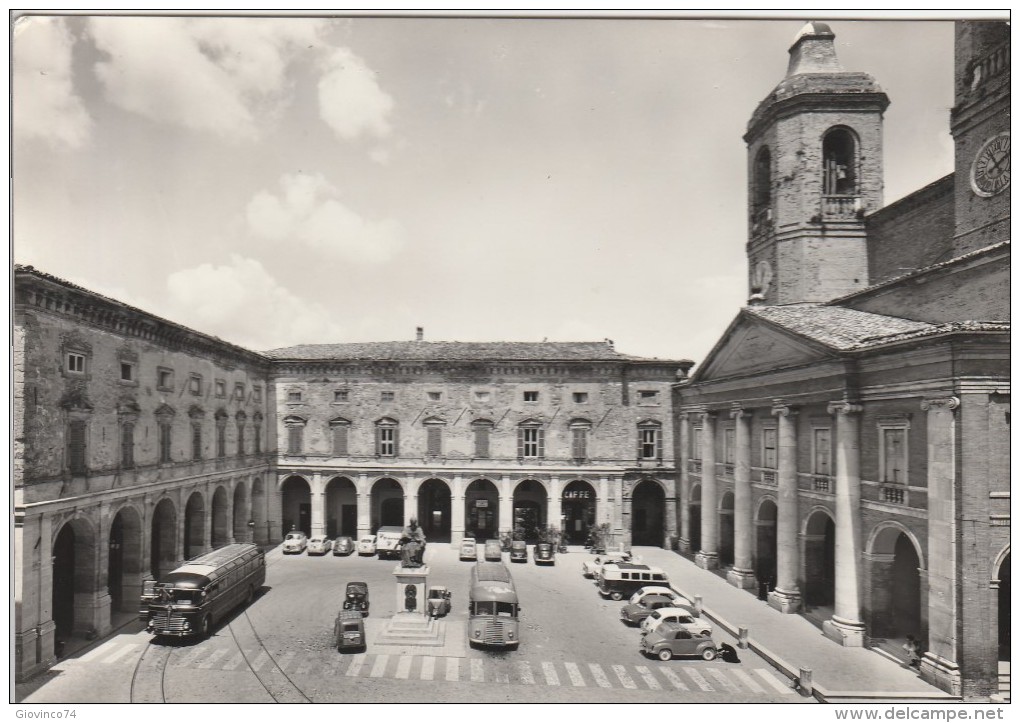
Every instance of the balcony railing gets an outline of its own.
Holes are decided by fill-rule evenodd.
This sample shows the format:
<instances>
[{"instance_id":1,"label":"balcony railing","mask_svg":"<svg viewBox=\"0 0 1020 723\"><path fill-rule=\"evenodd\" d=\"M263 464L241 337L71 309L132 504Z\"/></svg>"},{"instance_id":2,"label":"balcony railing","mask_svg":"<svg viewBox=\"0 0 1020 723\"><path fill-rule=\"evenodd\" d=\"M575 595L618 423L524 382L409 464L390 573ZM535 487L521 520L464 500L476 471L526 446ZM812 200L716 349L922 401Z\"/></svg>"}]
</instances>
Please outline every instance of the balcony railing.
<instances>
[{"instance_id":1,"label":"balcony railing","mask_svg":"<svg viewBox=\"0 0 1020 723\"><path fill-rule=\"evenodd\" d=\"M823 220L856 220L862 207L860 197L855 195L827 195L822 197Z\"/></svg>"},{"instance_id":2,"label":"balcony railing","mask_svg":"<svg viewBox=\"0 0 1020 723\"><path fill-rule=\"evenodd\" d=\"M726 476L732 477L734 473L734 463L722 463L723 474Z\"/></svg>"},{"instance_id":3,"label":"balcony railing","mask_svg":"<svg viewBox=\"0 0 1020 723\"><path fill-rule=\"evenodd\" d=\"M761 483L769 485L776 485L776 471L774 470L767 469L761 471Z\"/></svg>"},{"instance_id":4,"label":"balcony railing","mask_svg":"<svg viewBox=\"0 0 1020 723\"><path fill-rule=\"evenodd\" d=\"M969 71L968 85L972 91L992 78L1001 74L1010 67L1010 45L1007 43L994 49L989 53L981 58L973 61Z\"/></svg>"},{"instance_id":5,"label":"balcony railing","mask_svg":"<svg viewBox=\"0 0 1020 723\"><path fill-rule=\"evenodd\" d=\"M700 474L702 471L702 463L700 459L690 459L688 465L688 471Z\"/></svg>"},{"instance_id":6,"label":"balcony railing","mask_svg":"<svg viewBox=\"0 0 1020 723\"><path fill-rule=\"evenodd\" d=\"M908 505L908 497L906 488L901 486L887 485L883 485L880 489L880 500L887 503L899 505Z\"/></svg>"},{"instance_id":7,"label":"balcony railing","mask_svg":"<svg viewBox=\"0 0 1020 723\"><path fill-rule=\"evenodd\" d=\"M766 234L771 231L773 227L772 218L772 212L771 208L762 208L753 213L751 219L751 236L756 237Z\"/></svg>"},{"instance_id":8,"label":"balcony railing","mask_svg":"<svg viewBox=\"0 0 1020 723\"><path fill-rule=\"evenodd\" d=\"M832 481L829 476L819 475L812 476L812 489L817 492L821 492L828 493L832 491Z\"/></svg>"}]
</instances>

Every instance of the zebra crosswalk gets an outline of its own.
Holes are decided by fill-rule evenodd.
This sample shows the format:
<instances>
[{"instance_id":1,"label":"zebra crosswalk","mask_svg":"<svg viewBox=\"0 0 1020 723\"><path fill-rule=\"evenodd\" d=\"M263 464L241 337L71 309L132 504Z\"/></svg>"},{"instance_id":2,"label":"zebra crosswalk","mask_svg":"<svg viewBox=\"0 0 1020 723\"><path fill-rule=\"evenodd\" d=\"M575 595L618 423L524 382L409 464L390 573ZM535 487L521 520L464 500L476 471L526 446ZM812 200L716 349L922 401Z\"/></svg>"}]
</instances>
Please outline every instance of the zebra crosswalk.
<instances>
[{"instance_id":1,"label":"zebra crosswalk","mask_svg":"<svg viewBox=\"0 0 1020 723\"><path fill-rule=\"evenodd\" d=\"M526 660L501 661L488 659L363 653L342 655L331 650L305 654L289 651L275 657L264 649L241 652L235 647L220 645L199 645L171 657L170 666L205 671L241 671L251 667L260 672L276 666L289 676L297 678L323 664L328 664L332 675L355 678L509 684L513 685L663 691L678 691L686 693L725 693L731 695L796 695L787 680L770 669L707 665L702 661L662 663L648 660L629 664L603 664L586 662ZM128 637L108 641L75 660L76 664L105 665L134 660L144 647L143 640Z\"/></svg>"}]
</instances>

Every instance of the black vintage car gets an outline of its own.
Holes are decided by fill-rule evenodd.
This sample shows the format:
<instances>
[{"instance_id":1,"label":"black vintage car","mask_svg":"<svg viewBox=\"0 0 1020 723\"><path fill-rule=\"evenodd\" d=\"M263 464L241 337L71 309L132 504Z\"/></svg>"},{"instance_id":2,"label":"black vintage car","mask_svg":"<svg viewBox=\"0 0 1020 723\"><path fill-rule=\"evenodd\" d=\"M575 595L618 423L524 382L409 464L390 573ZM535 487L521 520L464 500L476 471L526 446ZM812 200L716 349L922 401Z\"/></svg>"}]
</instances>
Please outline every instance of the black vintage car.
<instances>
[{"instance_id":1,"label":"black vintage car","mask_svg":"<svg viewBox=\"0 0 1020 723\"><path fill-rule=\"evenodd\" d=\"M358 611L366 617L369 613L369 594L367 582L349 582L346 587L346 593L343 605L343 610L349 610Z\"/></svg>"},{"instance_id":2,"label":"black vintage car","mask_svg":"<svg viewBox=\"0 0 1020 723\"><path fill-rule=\"evenodd\" d=\"M537 564L555 564L555 547L550 543L539 543L535 545L533 556L534 554L534 562Z\"/></svg>"},{"instance_id":3,"label":"black vintage car","mask_svg":"<svg viewBox=\"0 0 1020 723\"><path fill-rule=\"evenodd\" d=\"M362 615L358 611L350 610L343 610L338 613L334 626L334 640L337 650L341 652L347 649L366 650L366 638Z\"/></svg>"}]
</instances>

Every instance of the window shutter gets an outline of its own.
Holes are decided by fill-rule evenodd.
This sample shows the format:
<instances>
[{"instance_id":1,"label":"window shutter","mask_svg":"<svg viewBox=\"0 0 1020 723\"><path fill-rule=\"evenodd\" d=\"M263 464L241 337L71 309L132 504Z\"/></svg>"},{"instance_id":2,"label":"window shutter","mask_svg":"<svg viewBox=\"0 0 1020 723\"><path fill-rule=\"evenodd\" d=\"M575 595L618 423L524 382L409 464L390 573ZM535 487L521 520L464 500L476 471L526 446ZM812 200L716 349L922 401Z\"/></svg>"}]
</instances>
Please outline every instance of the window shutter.
<instances>
[{"instance_id":1,"label":"window shutter","mask_svg":"<svg viewBox=\"0 0 1020 723\"><path fill-rule=\"evenodd\" d=\"M375 433L375 453L377 457L381 456L382 452L381 437L382 433L380 428L382 427L376 426Z\"/></svg>"},{"instance_id":2,"label":"window shutter","mask_svg":"<svg viewBox=\"0 0 1020 723\"><path fill-rule=\"evenodd\" d=\"M435 425L427 427L427 453L431 456L439 456L441 453L441 428Z\"/></svg>"},{"instance_id":3,"label":"window shutter","mask_svg":"<svg viewBox=\"0 0 1020 723\"><path fill-rule=\"evenodd\" d=\"M662 442L662 436L661 430L654 430L656 445L656 459L661 461L663 457Z\"/></svg>"},{"instance_id":4,"label":"window shutter","mask_svg":"<svg viewBox=\"0 0 1020 723\"><path fill-rule=\"evenodd\" d=\"M334 456L347 456L348 452L348 434L347 426L342 424L333 426L333 436Z\"/></svg>"},{"instance_id":5,"label":"window shutter","mask_svg":"<svg viewBox=\"0 0 1020 723\"><path fill-rule=\"evenodd\" d=\"M519 459L524 457L524 440L525 432L524 428L518 427L518 451L517 455Z\"/></svg>"},{"instance_id":6,"label":"window shutter","mask_svg":"<svg viewBox=\"0 0 1020 723\"><path fill-rule=\"evenodd\" d=\"M538 449L537 453L537 457L541 459L544 458L544 429L539 428L536 430L537 434L537 445Z\"/></svg>"},{"instance_id":7,"label":"window shutter","mask_svg":"<svg viewBox=\"0 0 1020 723\"><path fill-rule=\"evenodd\" d=\"M288 427L288 453L292 455L300 454L301 448L301 428L297 426Z\"/></svg>"},{"instance_id":8,"label":"window shutter","mask_svg":"<svg viewBox=\"0 0 1020 723\"><path fill-rule=\"evenodd\" d=\"M122 466L129 469L134 467L133 458L133 449L134 443L133 439L134 425L131 423L125 423L122 427Z\"/></svg>"},{"instance_id":9,"label":"window shutter","mask_svg":"<svg viewBox=\"0 0 1020 723\"><path fill-rule=\"evenodd\" d=\"M395 426L393 428L393 456L398 458L399 454L399 427Z\"/></svg>"},{"instance_id":10,"label":"window shutter","mask_svg":"<svg viewBox=\"0 0 1020 723\"><path fill-rule=\"evenodd\" d=\"M639 460L643 458L643 429L639 427L637 431L638 431L637 440L637 448L636 459Z\"/></svg>"},{"instance_id":11,"label":"window shutter","mask_svg":"<svg viewBox=\"0 0 1020 723\"><path fill-rule=\"evenodd\" d=\"M254 429L254 454L261 454L261 427L257 424Z\"/></svg>"}]
</instances>

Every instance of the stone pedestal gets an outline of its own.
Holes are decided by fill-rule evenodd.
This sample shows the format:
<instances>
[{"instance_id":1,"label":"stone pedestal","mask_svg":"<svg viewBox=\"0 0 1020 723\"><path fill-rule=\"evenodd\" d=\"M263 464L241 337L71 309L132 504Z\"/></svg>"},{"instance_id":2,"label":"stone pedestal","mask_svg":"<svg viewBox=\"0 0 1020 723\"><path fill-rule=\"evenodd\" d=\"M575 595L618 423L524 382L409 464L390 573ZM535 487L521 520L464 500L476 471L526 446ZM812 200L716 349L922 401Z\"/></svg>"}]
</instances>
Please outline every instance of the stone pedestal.
<instances>
[{"instance_id":1,"label":"stone pedestal","mask_svg":"<svg viewBox=\"0 0 1020 723\"><path fill-rule=\"evenodd\" d=\"M413 568L398 566L393 571L396 584L396 604L395 608L398 613L409 612L427 616L427 581L430 568L426 565L421 567Z\"/></svg>"},{"instance_id":2,"label":"stone pedestal","mask_svg":"<svg viewBox=\"0 0 1020 723\"><path fill-rule=\"evenodd\" d=\"M783 613L788 614L795 613L800 610L802 600L799 591L784 591L777 588L768 592L768 604Z\"/></svg>"},{"instance_id":3,"label":"stone pedestal","mask_svg":"<svg viewBox=\"0 0 1020 723\"><path fill-rule=\"evenodd\" d=\"M823 635L846 647L863 647L865 642L865 626L859 622L842 619L834 615L831 619L823 622Z\"/></svg>"},{"instance_id":4,"label":"stone pedestal","mask_svg":"<svg viewBox=\"0 0 1020 723\"><path fill-rule=\"evenodd\" d=\"M959 666L952 661L942 658L928 651L923 654L920 665L920 672L921 678L930 684L935 686L954 695L962 695L962 678Z\"/></svg>"},{"instance_id":5,"label":"stone pedestal","mask_svg":"<svg viewBox=\"0 0 1020 723\"><path fill-rule=\"evenodd\" d=\"M755 574L752 570L748 570L733 568L727 572L726 578L729 583L737 588L746 589L755 589L758 584Z\"/></svg>"}]
</instances>

